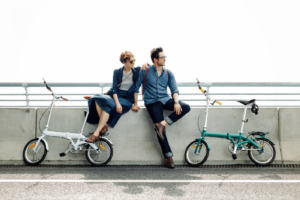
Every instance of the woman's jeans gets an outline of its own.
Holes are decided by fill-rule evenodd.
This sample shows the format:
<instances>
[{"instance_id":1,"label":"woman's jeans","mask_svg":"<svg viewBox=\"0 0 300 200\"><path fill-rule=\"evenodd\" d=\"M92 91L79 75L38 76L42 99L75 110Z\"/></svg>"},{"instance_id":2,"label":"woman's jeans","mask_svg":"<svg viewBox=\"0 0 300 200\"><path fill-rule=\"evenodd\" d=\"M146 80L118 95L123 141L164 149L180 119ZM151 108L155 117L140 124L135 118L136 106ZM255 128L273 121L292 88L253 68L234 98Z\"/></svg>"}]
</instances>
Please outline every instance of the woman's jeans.
<instances>
[{"instance_id":1,"label":"woman's jeans","mask_svg":"<svg viewBox=\"0 0 300 200\"><path fill-rule=\"evenodd\" d=\"M162 103L160 101L152 104L145 105L151 118L152 118L153 124L158 123L164 120L163 111L163 109L173 111L174 109L174 101L175 100L171 99L167 101L165 105ZM165 118L169 125L171 125L175 122L181 118L187 113L190 111L190 106L180 101L179 102L181 106L182 110L181 115L177 115L174 111L172 114ZM157 136L160 145L164 156L165 158L174 156L169 145L168 140L166 134L164 134L164 139L163 141Z\"/></svg>"}]
</instances>

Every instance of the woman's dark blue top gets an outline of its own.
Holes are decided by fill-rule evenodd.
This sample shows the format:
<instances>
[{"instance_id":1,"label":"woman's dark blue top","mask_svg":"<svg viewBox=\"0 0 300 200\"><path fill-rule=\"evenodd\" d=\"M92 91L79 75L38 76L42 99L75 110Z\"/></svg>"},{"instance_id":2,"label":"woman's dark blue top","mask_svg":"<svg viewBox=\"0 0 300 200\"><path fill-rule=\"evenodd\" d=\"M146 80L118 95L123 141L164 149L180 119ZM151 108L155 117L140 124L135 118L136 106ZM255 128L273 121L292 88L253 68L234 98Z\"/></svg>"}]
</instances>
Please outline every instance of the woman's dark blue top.
<instances>
[{"instance_id":1,"label":"woman's dark blue top","mask_svg":"<svg viewBox=\"0 0 300 200\"><path fill-rule=\"evenodd\" d=\"M107 124L109 124L113 128L123 114L127 113L131 108L135 100L134 101L134 96L136 84L135 84L139 77L140 66L132 69L133 77L133 84L129 90L128 91L124 91L120 90L119 89L118 85L122 82L123 72L123 71L124 66L119 69L114 70L113 79L113 83L111 88L109 91L109 95L106 95L98 94L94 96L88 101L89 111L89 115L87 121L89 123L94 124L98 124L99 122L99 117L96 108L95 101L97 101L97 103L106 113L110 114L109 120L108 120ZM118 96L119 101L122 107L122 113L120 113L116 112L116 106L115 102L113 98L113 94L117 94Z\"/></svg>"}]
</instances>

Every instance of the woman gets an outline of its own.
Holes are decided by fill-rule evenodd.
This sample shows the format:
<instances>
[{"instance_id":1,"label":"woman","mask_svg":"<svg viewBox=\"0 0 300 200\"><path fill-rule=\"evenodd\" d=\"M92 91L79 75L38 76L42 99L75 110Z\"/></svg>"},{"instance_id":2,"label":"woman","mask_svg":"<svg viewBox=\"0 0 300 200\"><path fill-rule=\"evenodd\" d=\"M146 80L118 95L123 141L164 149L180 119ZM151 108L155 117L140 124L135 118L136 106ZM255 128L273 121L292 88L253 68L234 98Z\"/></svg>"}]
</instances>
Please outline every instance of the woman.
<instances>
[{"instance_id":1,"label":"woman","mask_svg":"<svg viewBox=\"0 0 300 200\"><path fill-rule=\"evenodd\" d=\"M112 128L116 125L120 117L131 109L136 112L140 109L138 105L131 106L134 104L134 99L135 83L138 79L139 75L140 67L134 68L135 60L134 55L128 51L124 51L120 56L120 62L124 64L122 68L114 70L113 79L113 84L107 95L101 95L97 94L91 98L86 96L83 98L89 99L88 103L89 109L89 115L87 121L89 123L94 124L98 123L98 126L94 133L87 139L85 141L89 143L93 143L99 140L99 134L104 135L108 129L106 124L110 124ZM145 67L142 69L145 70Z\"/></svg>"}]
</instances>

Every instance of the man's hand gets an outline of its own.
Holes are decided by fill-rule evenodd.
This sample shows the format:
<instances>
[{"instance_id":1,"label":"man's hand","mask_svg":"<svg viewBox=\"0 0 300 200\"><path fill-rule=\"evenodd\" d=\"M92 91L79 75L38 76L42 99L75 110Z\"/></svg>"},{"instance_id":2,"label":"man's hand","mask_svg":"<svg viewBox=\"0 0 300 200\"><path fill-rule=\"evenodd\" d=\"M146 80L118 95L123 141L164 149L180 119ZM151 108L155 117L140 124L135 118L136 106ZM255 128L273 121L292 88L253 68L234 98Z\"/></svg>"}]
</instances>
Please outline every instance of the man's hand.
<instances>
[{"instance_id":1,"label":"man's hand","mask_svg":"<svg viewBox=\"0 0 300 200\"><path fill-rule=\"evenodd\" d=\"M88 100L92 97L90 96L84 96L83 98L87 99Z\"/></svg>"},{"instance_id":2,"label":"man's hand","mask_svg":"<svg viewBox=\"0 0 300 200\"><path fill-rule=\"evenodd\" d=\"M122 113L122 108L121 104L117 104L116 106L116 110L118 113Z\"/></svg>"},{"instance_id":3,"label":"man's hand","mask_svg":"<svg viewBox=\"0 0 300 200\"><path fill-rule=\"evenodd\" d=\"M142 65L141 69L144 70L148 69L150 65L149 63L146 63Z\"/></svg>"},{"instance_id":4,"label":"man's hand","mask_svg":"<svg viewBox=\"0 0 300 200\"><path fill-rule=\"evenodd\" d=\"M182 109L179 103L175 103L174 106L174 112L178 115L180 115L182 111Z\"/></svg>"},{"instance_id":5,"label":"man's hand","mask_svg":"<svg viewBox=\"0 0 300 200\"><path fill-rule=\"evenodd\" d=\"M136 112L139 112L137 111L141 108L137 105L133 105L135 106L132 106L132 110Z\"/></svg>"}]
</instances>

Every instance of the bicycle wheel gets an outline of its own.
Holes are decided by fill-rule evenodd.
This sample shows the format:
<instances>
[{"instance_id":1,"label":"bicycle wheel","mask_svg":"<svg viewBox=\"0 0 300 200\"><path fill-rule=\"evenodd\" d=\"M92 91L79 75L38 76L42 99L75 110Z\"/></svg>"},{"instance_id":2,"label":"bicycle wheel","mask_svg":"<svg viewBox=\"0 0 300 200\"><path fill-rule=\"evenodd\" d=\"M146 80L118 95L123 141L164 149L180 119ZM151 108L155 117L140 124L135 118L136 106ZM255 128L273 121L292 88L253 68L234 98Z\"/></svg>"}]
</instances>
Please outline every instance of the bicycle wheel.
<instances>
[{"instance_id":1,"label":"bicycle wheel","mask_svg":"<svg viewBox=\"0 0 300 200\"><path fill-rule=\"evenodd\" d=\"M262 150L254 150L258 148L257 147L251 144L249 145L248 150L249 148L248 154L251 161L257 165L262 166L270 165L274 160L276 156L276 153L274 145L267 139L263 138L259 138L257 139L256 139L261 147L264 149Z\"/></svg>"},{"instance_id":2,"label":"bicycle wheel","mask_svg":"<svg viewBox=\"0 0 300 200\"><path fill-rule=\"evenodd\" d=\"M201 149L199 153L195 153L195 149L198 143L198 140L196 140L192 142L187 146L185 153L185 159L189 166L196 167L197 167L203 164L207 159L209 155L209 151L207 143L203 141L200 143L198 148L202 148Z\"/></svg>"},{"instance_id":3,"label":"bicycle wheel","mask_svg":"<svg viewBox=\"0 0 300 200\"><path fill-rule=\"evenodd\" d=\"M94 143L100 149L96 150L89 145L88 145L86 153L86 157L89 163L96 166L102 166L107 164L112 158L113 154L113 150L112 146L107 140L100 138L100 140Z\"/></svg>"},{"instance_id":4,"label":"bicycle wheel","mask_svg":"<svg viewBox=\"0 0 300 200\"><path fill-rule=\"evenodd\" d=\"M36 138L27 143L24 148L23 153L23 159L27 164L32 165L37 165L41 163L45 158L47 154L46 146L44 141L42 139L39 144L36 148L36 152L33 151L34 147L35 147L37 142L40 139Z\"/></svg>"}]
</instances>

